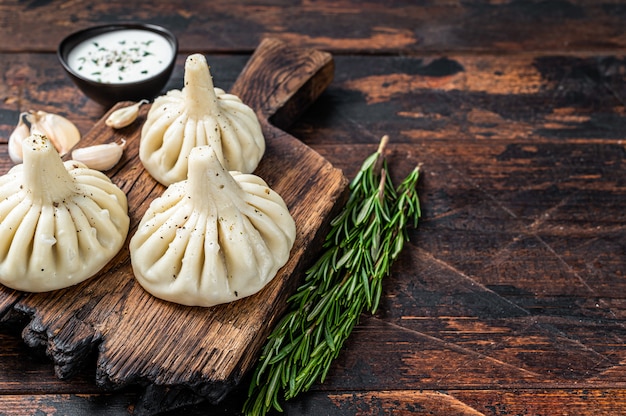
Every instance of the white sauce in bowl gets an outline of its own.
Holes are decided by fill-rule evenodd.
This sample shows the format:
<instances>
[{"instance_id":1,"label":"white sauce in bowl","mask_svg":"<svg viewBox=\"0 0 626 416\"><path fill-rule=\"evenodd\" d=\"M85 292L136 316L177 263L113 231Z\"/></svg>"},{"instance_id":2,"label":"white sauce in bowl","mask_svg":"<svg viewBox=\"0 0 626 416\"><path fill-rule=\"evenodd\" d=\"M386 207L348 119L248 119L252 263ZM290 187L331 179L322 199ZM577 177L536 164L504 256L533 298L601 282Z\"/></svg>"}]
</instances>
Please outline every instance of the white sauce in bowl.
<instances>
[{"instance_id":1,"label":"white sauce in bowl","mask_svg":"<svg viewBox=\"0 0 626 416\"><path fill-rule=\"evenodd\" d=\"M167 67L173 56L173 47L167 39L157 33L136 29L123 29L99 34L76 45L68 55L68 65L79 75L96 82L121 84L145 80L159 73Z\"/></svg>"}]
</instances>

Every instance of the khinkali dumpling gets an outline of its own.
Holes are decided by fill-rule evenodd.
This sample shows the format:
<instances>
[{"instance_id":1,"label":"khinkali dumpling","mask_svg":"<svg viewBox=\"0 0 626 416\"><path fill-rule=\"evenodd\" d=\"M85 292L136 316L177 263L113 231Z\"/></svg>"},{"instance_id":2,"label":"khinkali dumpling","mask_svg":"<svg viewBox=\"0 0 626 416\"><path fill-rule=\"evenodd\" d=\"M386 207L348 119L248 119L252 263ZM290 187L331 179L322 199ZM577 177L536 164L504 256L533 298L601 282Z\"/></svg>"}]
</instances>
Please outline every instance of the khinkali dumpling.
<instances>
[{"instance_id":1,"label":"khinkali dumpling","mask_svg":"<svg viewBox=\"0 0 626 416\"><path fill-rule=\"evenodd\" d=\"M251 173L255 170L265 151L265 140L256 113L235 95L226 93L221 89L214 87L208 64L204 56L200 54L192 54L185 61L184 88L180 90L174 89L155 99L149 111L141 133L139 156L145 168L156 180L165 185L184 180L187 174L187 159L191 149L196 146L211 145L214 149L220 162L229 170Z\"/></svg>"},{"instance_id":2,"label":"khinkali dumpling","mask_svg":"<svg viewBox=\"0 0 626 416\"><path fill-rule=\"evenodd\" d=\"M161 196L152 201L130 242L130 252L133 270L138 281L148 292L159 298L181 304L193 306L211 306L236 300L256 293L275 277L278 271L287 261L296 236L295 223L281 197L256 175L230 172L223 167L211 145L193 148L190 153L188 179L170 185Z\"/></svg>"},{"instance_id":3,"label":"khinkali dumpling","mask_svg":"<svg viewBox=\"0 0 626 416\"><path fill-rule=\"evenodd\" d=\"M46 136L34 134L22 141L23 163L15 166L6 174L0 177L0 262L0 283L14 289L33 292L40 292L64 288L81 282L94 275L119 252L125 241L130 224L126 195L101 172L87 168L84 164L74 161L63 162L58 153Z\"/></svg>"}]
</instances>

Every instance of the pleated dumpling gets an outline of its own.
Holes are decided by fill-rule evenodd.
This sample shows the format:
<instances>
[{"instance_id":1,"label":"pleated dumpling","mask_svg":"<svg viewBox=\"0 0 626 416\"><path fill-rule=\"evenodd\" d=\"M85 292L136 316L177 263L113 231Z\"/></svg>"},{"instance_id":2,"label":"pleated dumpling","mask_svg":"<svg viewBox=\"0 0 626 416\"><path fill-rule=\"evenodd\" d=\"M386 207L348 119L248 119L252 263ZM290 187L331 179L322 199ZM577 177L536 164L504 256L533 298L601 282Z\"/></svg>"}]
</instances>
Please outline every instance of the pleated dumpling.
<instances>
[{"instance_id":1,"label":"pleated dumpling","mask_svg":"<svg viewBox=\"0 0 626 416\"><path fill-rule=\"evenodd\" d=\"M119 252L125 241L130 224L126 195L104 174L75 161L63 162L57 151L44 135L32 135L22 141L23 163L15 166L6 174L0 177L0 262L0 283L10 288L32 292L43 292L67 287L83 281L96 274Z\"/></svg>"},{"instance_id":2,"label":"pleated dumpling","mask_svg":"<svg viewBox=\"0 0 626 416\"><path fill-rule=\"evenodd\" d=\"M190 153L188 179L170 185L161 196L152 201L130 242L130 252L133 271L138 281L149 293L164 300L191 306L210 306L233 301L256 293L275 277L278 271L287 261L296 236L295 223L283 199L257 175L230 172L223 167L211 145L194 148Z\"/></svg>"},{"instance_id":3,"label":"pleated dumpling","mask_svg":"<svg viewBox=\"0 0 626 416\"><path fill-rule=\"evenodd\" d=\"M214 87L208 64L204 56L200 54L192 54L185 61L184 88L180 90L174 89L155 99L149 111L141 133L139 157L145 168L156 180L165 185L184 180L187 174L188 155L193 147L205 145L213 146L221 163L229 170L251 173L255 170L265 151L265 140L256 113L235 95L226 93L221 89Z\"/></svg>"}]
</instances>

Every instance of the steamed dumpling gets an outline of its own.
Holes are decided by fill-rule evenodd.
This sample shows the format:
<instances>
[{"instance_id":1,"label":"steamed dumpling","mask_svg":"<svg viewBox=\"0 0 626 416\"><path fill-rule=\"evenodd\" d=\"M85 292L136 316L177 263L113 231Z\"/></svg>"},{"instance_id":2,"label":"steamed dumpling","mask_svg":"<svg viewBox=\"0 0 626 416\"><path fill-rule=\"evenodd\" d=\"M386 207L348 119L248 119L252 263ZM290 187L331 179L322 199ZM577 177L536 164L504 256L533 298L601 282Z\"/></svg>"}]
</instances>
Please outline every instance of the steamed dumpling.
<instances>
[{"instance_id":1,"label":"steamed dumpling","mask_svg":"<svg viewBox=\"0 0 626 416\"><path fill-rule=\"evenodd\" d=\"M33 292L43 292L67 287L81 282L94 275L116 255L124 244L130 224L126 195L101 172L87 168L84 164L74 161L63 162L56 150L45 136L33 135L22 141L23 163L15 166L0 179L0 283L14 289Z\"/></svg>"},{"instance_id":2,"label":"steamed dumpling","mask_svg":"<svg viewBox=\"0 0 626 416\"><path fill-rule=\"evenodd\" d=\"M195 147L190 153L188 179L170 185L163 194L152 202L130 242L130 251L133 270L138 281L148 292L161 299L192 306L211 306L236 300L256 293L272 280L279 270L287 261L296 236L295 223L281 197L258 176L227 171L221 164L216 153L211 146Z\"/></svg>"},{"instance_id":3,"label":"steamed dumpling","mask_svg":"<svg viewBox=\"0 0 626 416\"><path fill-rule=\"evenodd\" d=\"M192 147L210 145L214 148L221 163L226 169L250 173L255 170L265 151L265 141L258 118L252 109L241 101L236 95L226 93L221 89L214 87L208 64L204 56L200 54L193 54L188 57L185 64L184 88L180 90L171 90L164 95L156 98L149 112L141 133L139 157L144 166L151 176L166 186L185 179L187 175L187 160Z\"/></svg>"}]
</instances>

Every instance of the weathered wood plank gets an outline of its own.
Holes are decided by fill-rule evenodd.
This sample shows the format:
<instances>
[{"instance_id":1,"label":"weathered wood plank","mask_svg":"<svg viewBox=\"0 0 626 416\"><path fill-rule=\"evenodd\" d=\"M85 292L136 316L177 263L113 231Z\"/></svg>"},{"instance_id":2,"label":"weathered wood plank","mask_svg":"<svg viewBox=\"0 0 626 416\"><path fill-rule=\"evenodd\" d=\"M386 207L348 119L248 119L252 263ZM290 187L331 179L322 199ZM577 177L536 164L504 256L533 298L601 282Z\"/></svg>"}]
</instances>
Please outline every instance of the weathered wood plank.
<instances>
[{"instance_id":1,"label":"weathered wood plank","mask_svg":"<svg viewBox=\"0 0 626 416\"><path fill-rule=\"evenodd\" d=\"M387 133L391 135L392 143L431 140L461 141L493 139L540 142L587 141L591 145L598 145L607 140L616 145L625 138L626 120L624 116L626 59L619 56L602 55L580 56L549 56L524 54L515 56L471 55L441 55L434 57L335 56L335 80L290 132L300 134L309 146L368 143L374 147L381 135ZM32 108L62 112L76 122L84 134L106 110L86 98L73 87L53 55L9 54L0 63L0 69L5 75L6 82L0 84L0 96L4 98L0 105L0 140L6 140L20 112ZM246 56L208 55L217 84L230 88L246 62ZM167 89L182 84L182 67L185 56L181 55ZM344 164L352 166L357 157Z\"/></svg>"},{"instance_id":2,"label":"weathered wood plank","mask_svg":"<svg viewBox=\"0 0 626 416\"><path fill-rule=\"evenodd\" d=\"M626 390L617 388L595 389L557 389L538 389L534 390L524 389L497 392L489 391L452 391L446 392L456 399L487 415L525 414L548 415L579 415L583 416L600 415L619 415L626 407Z\"/></svg>"},{"instance_id":3,"label":"weathered wood plank","mask_svg":"<svg viewBox=\"0 0 626 416\"><path fill-rule=\"evenodd\" d=\"M510 391L473 390L389 390L365 392L359 391L327 392L313 392L305 394L300 403L286 403L283 415L290 416L322 414L330 416L349 416L357 414L416 415L445 416L453 415L464 416L486 416L527 414L563 416L574 414L580 416L619 415L626 406L626 389L517 389ZM0 405L5 416L29 416L35 414L63 413L70 416L87 414L95 416L125 416L133 411L133 394L99 395L50 394L46 395L0 395ZM237 402L229 400L221 406L203 405L193 405L177 412L167 412L167 416L184 415L194 416L207 414L231 416L240 415L240 407Z\"/></svg>"},{"instance_id":4,"label":"weathered wood plank","mask_svg":"<svg viewBox=\"0 0 626 416\"><path fill-rule=\"evenodd\" d=\"M95 371L94 367L84 369L73 378L71 383L59 379L55 375L49 359L43 350L28 348L21 337L21 332L24 323L3 323L0 329L0 343L2 347L0 351L0 397L12 394L44 394L52 392L62 394L79 393L103 393L95 384Z\"/></svg>"},{"instance_id":5,"label":"weathered wood plank","mask_svg":"<svg viewBox=\"0 0 626 416\"><path fill-rule=\"evenodd\" d=\"M97 24L137 21L170 27L179 37L182 52L251 52L264 36L270 35L295 45L313 47L334 52L397 53L466 51L475 52L567 51L621 49L626 47L623 31L624 7L620 3L577 0L558 1L438 2L417 2L409 0L357 2L353 0L304 2L293 0L249 4L245 2L189 0L167 4L143 1L127 2L115 0L83 7L69 1L59 7L53 2L8 0L0 5L0 39L11 39L0 44L0 50L8 52L33 51L54 51L62 38L73 31ZM594 21L592 25L583 22Z\"/></svg>"},{"instance_id":6,"label":"weathered wood plank","mask_svg":"<svg viewBox=\"0 0 626 416\"><path fill-rule=\"evenodd\" d=\"M40 394L6 395L0 396L0 406L3 416L21 416L63 414L69 416L89 415L94 416L116 416L127 415L133 411L133 395L118 394L114 395L105 394L101 395L73 394Z\"/></svg>"},{"instance_id":7,"label":"weathered wood plank","mask_svg":"<svg viewBox=\"0 0 626 416\"><path fill-rule=\"evenodd\" d=\"M385 391L328 393L328 397L312 394L308 396L307 406L287 407L286 413L296 415L300 411L309 411L313 409L327 415L381 414L392 415L478 416L515 415L577 415L584 416L621 414L626 405L626 392L622 389L605 390L601 389L547 389L545 390L520 390L504 391L482 390L449 390L445 391L423 390L399 390Z\"/></svg>"}]
</instances>

